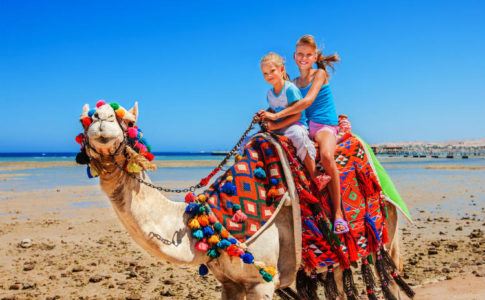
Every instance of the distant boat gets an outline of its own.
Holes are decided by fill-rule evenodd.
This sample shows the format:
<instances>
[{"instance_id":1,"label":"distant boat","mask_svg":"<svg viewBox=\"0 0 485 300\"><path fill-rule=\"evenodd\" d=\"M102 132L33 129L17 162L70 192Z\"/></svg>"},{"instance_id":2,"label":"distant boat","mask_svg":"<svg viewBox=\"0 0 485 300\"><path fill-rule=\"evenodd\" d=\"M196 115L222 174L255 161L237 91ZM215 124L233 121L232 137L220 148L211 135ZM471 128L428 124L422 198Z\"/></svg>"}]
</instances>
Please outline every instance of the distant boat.
<instances>
[{"instance_id":1,"label":"distant boat","mask_svg":"<svg viewBox=\"0 0 485 300\"><path fill-rule=\"evenodd\" d=\"M462 159L467 159L470 157L467 155L462 155Z\"/></svg>"},{"instance_id":2,"label":"distant boat","mask_svg":"<svg viewBox=\"0 0 485 300\"><path fill-rule=\"evenodd\" d=\"M439 158L439 156L437 155L432 155L432 158Z\"/></svg>"},{"instance_id":3,"label":"distant boat","mask_svg":"<svg viewBox=\"0 0 485 300\"><path fill-rule=\"evenodd\" d=\"M454 155L452 154L448 154L446 157L446 158L453 159L454 157Z\"/></svg>"},{"instance_id":4,"label":"distant boat","mask_svg":"<svg viewBox=\"0 0 485 300\"><path fill-rule=\"evenodd\" d=\"M419 155L420 158L426 158L426 155Z\"/></svg>"}]
</instances>

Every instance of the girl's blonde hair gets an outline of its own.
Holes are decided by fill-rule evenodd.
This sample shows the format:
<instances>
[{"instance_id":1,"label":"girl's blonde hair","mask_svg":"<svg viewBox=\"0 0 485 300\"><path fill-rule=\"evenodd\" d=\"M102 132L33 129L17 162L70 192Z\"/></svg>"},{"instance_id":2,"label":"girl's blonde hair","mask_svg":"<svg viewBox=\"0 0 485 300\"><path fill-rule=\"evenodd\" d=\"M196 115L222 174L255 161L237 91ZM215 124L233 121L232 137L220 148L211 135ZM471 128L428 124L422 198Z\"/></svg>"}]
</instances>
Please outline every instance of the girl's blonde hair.
<instances>
[{"instance_id":1,"label":"girl's blonde hair","mask_svg":"<svg viewBox=\"0 0 485 300\"><path fill-rule=\"evenodd\" d=\"M314 37L308 34L303 36L297 41L296 46L305 45L309 46L316 50L317 55L317 59L316 63L318 68L322 69L326 72L328 77L328 72L327 67L330 67L333 71L334 69L334 63L339 62L340 58L338 54L336 53L326 56L323 54L322 50L318 48L317 44Z\"/></svg>"},{"instance_id":2,"label":"girl's blonde hair","mask_svg":"<svg viewBox=\"0 0 485 300\"><path fill-rule=\"evenodd\" d=\"M260 61L260 65L264 64L265 63L272 63L276 66L279 67L283 67L283 79L286 80L290 80L290 78L286 71L285 62L285 60L278 54L274 52L269 52L269 53L262 57Z\"/></svg>"}]
</instances>

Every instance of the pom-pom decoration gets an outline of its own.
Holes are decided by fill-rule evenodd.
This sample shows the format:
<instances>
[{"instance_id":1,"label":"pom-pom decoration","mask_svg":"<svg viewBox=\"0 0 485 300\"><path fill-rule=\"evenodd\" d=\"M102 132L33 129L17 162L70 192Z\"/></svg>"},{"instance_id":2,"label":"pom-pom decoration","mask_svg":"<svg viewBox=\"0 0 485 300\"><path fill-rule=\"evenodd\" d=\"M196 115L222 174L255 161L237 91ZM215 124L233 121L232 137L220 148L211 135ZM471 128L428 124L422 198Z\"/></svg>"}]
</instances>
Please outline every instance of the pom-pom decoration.
<instances>
[{"instance_id":1,"label":"pom-pom decoration","mask_svg":"<svg viewBox=\"0 0 485 300\"><path fill-rule=\"evenodd\" d=\"M78 144L82 145L84 141L84 137L85 137L83 133L81 133L77 135L75 139L75 140Z\"/></svg>"},{"instance_id":2,"label":"pom-pom decoration","mask_svg":"<svg viewBox=\"0 0 485 300\"><path fill-rule=\"evenodd\" d=\"M185 199L185 203L191 203L195 201L196 199L196 195L195 197L194 193L190 192L186 194Z\"/></svg>"},{"instance_id":3,"label":"pom-pom decoration","mask_svg":"<svg viewBox=\"0 0 485 300\"><path fill-rule=\"evenodd\" d=\"M259 167L255 169L254 174L256 178L260 179L264 179L266 178L266 174L265 170L261 167Z\"/></svg>"},{"instance_id":4,"label":"pom-pom decoration","mask_svg":"<svg viewBox=\"0 0 485 300\"><path fill-rule=\"evenodd\" d=\"M240 210L238 210L233 216L231 219L234 222L238 223L242 223L246 221L247 219L247 215Z\"/></svg>"},{"instance_id":5,"label":"pom-pom decoration","mask_svg":"<svg viewBox=\"0 0 485 300\"><path fill-rule=\"evenodd\" d=\"M107 103L103 100L98 100L96 104L96 108L98 108L106 104Z\"/></svg>"},{"instance_id":6,"label":"pom-pom decoration","mask_svg":"<svg viewBox=\"0 0 485 300\"><path fill-rule=\"evenodd\" d=\"M197 250L201 252L207 252L207 251L210 247L208 243L203 240L199 241L195 244L196 251Z\"/></svg>"},{"instance_id":7,"label":"pom-pom decoration","mask_svg":"<svg viewBox=\"0 0 485 300\"><path fill-rule=\"evenodd\" d=\"M200 276L204 276L208 274L208 270L209 271L207 266L205 264L201 264L199 267L199 274Z\"/></svg>"}]
</instances>

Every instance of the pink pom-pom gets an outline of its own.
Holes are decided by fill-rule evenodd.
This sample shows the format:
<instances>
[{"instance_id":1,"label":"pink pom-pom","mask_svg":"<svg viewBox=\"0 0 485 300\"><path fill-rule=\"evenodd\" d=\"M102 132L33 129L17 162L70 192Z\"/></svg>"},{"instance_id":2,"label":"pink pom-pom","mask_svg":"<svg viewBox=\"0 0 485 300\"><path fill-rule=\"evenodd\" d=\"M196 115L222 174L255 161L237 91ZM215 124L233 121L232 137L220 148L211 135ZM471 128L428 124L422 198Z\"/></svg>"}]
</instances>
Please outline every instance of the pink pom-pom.
<instances>
[{"instance_id":1,"label":"pink pom-pom","mask_svg":"<svg viewBox=\"0 0 485 300\"><path fill-rule=\"evenodd\" d=\"M198 241L195 245L196 250L203 252L206 252L209 248L209 244L204 241Z\"/></svg>"},{"instance_id":2,"label":"pink pom-pom","mask_svg":"<svg viewBox=\"0 0 485 300\"><path fill-rule=\"evenodd\" d=\"M194 194L195 193L190 192L186 194L185 197L185 203L190 203L195 201L196 197Z\"/></svg>"},{"instance_id":3,"label":"pink pom-pom","mask_svg":"<svg viewBox=\"0 0 485 300\"><path fill-rule=\"evenodd\" d=\"M106 104L107 103L103 100L98 100L96 104L96 108L98 108Z\"/></svg>"},{"instance_id":4,"label":"pink pom-pom","mask_svg":"<svg viewBox=\"0 0 485 300\"><path fill-rule=\"evenodd\" d=\"M247 215L245 214L240 210L238 210L233 216L231 220L234 222L238 223L242 223L246 221L247 219Z\"/></svg>"},{"instance_id":5,"label":"pink pom-pom","mask_svg":"<svg viewBox=\"0 0 485 300\"><path fill-rule=\"evenodd\" d=\"M135 139L137 136L138 132L136 128L135 127L131 127L127 129L127 134L129 138Z\"/></svg>"},{"instance_id":6,"label":"pink pom-pom","mask_svg":"<svg viewBox=\"0 0 485 300\"><path fill-rule=\"evenodd\" d=\"M209 221L211 224L215 224L217 221L218 223L218 221L215 215L211 214L210 216L209 214Z\"/></svg>"}]
</instances>

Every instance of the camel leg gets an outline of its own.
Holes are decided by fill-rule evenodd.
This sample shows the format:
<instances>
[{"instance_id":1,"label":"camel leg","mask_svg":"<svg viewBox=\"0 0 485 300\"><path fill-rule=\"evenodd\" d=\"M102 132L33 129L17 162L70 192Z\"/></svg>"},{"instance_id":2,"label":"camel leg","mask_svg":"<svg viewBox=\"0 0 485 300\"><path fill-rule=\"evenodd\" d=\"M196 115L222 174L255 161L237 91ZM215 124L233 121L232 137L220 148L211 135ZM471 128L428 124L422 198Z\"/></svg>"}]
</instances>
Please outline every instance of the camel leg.
<instances>
[{"instance_id":1,"label":"camel leg","mask_svg":"<svg viewBox=\"0 0 485 300\"><path fill-rule=\"evenodd\" d=\"M337 288L339 295L337 299L337 300L341 300L346 299L342 296L345 295L345 294L343 286L343 271L340 267L336 267L335 269L334 267L334 276L337 287Z\"/></svg>"},{"instance_id":2,"label":"camel leg","mask_svg":"<svg viewBox=\"0 0 485 300\"><path fill-rule=\"evenodd\" d=\"M275 290L275 287L273 282L270 282L266 283L260 283L250 286L247 290L246 299L249 300L269 300L273 299L273 295Z\"/></svg>"},{"instance_id":3,"label":"camel leg","mask_svg":"<svg viewBox=\"0 0 485 300\"><path fill-rule=\"evenodd\" d=\"M243 285L228 281L229 282L226 282L222 283L222 295L221 299L224 300L244 300L245 298L245 290Z\"/></svg>"}]
</instances>

